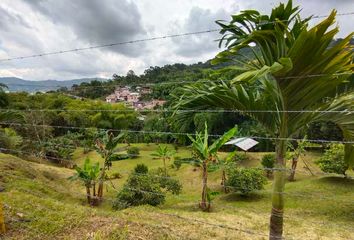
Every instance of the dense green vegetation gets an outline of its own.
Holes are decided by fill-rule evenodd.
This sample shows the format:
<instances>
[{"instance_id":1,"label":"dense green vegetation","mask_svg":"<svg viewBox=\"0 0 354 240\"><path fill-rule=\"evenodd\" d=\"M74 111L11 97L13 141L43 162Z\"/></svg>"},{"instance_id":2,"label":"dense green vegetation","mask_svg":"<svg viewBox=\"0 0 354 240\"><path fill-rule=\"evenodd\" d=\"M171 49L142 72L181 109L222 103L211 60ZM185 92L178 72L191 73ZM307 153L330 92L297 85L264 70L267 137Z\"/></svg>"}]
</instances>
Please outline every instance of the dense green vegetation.
<instances>
[{"instance_id":1,"label":"dense green vegetation","mask_svg":"<svg viewBox=\"0 0 354 240\"><path fill-rule=\"evenodd\" d=\"M123 230L122 225L139 232L132 236L140 239L139 228L130 222L144 225L156 239L185 238L191 231L187 224L178 222L186 232L181 238L170 225L165 232L159 228L156 234L151 229L151 223L161 223L161 215L174 223L172 211L202 219L199 223L237 231L252 240L256 230L263 238L268 225L266 218L271 199L270 239L279 239L288 233L307 239L317 235L344 239L353 237L352 231L346 229L353 219L352 204L346 204L353 196L352 168L354 163L353 96L353 52L347 48L352 42L352 36L337 41L333 39L338 27L334 27L335 12L314 27L307 26L310 19L300 19L298 8L291 1L274 8L271 15L262 15L256 11L244 11L233 17L231 22L217 22L222 27L220 44L227 48L211 62L188 65L177 64L148 68L140 77L131 70L124 76L114 75L112 80L105 82L93 81L53 92L30 94L22 92L5 94L4 86L0 85L0 148L0 192L4 191L5 206L0 201L0 234L5 232L4 209L9 232L6 236L11 239L79 238L76 233L93 226L102 226L87 239L125 239L131 232ZM102 100L118 86L129 85L133 88L152 83L152 92L142 99L167 99L165 106L149 111L137 111L125 103L107 103ZM238 153L233 147L223 145L236 136L253 136L260 143L248 153ZM324 217L339 222L330 231L321 225L312 233L302 232L304 218L315 221ZM196 239L215 238L225 239L229 236L216 230L208 231L198 229ZM142 205L154 206L158 216L145 211L148 207ZM236 218L241 221L239 226L232 228ZM290 218L283 218L285 208L289 212ZM47 209L55 209L55 213L49 217ZM333 141L345 141L345 144L329 144ZM325 178L320 171L331 175ZM324 195L326 203L319 202ZM118 216L123 219L110 221Z\"/></svg>"}]
</instances>

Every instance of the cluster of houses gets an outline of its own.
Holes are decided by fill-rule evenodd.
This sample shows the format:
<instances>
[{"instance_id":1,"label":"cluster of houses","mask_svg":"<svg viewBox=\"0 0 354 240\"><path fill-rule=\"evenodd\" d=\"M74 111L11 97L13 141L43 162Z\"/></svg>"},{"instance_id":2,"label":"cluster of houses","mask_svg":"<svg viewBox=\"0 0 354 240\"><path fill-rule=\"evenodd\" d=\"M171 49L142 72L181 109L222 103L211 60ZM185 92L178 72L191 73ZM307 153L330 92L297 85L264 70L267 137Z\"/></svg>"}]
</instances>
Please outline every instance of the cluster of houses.
<instances>
[{"instance_id":1,"label":"cluster of houses","mask_svg":"<svg viewBox=\"0 0 354 240\"><path fill-rule=\"evenodd\" d=\"M165 102L164 100L160 100L154 99L150 101L140 101L140 98L144 95L149 94L153 91L149 88L145 87L137 87L133 90L129 87L117 87L113 93L106 97L106 102L109 103L124 102L129 105L133 107L137 110L144 109L152 109L158 106L162 106Z\"/></svg>"}]
</instances>

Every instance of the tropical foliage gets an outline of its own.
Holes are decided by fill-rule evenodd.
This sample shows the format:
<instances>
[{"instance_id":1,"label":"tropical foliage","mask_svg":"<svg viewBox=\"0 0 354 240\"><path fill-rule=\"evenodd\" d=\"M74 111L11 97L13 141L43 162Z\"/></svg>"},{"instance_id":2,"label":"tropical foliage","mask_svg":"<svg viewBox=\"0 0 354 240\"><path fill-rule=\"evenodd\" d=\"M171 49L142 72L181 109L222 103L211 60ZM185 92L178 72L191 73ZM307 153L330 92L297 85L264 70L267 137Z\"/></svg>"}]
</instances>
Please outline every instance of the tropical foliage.
<instances>
[{"instance_id":1,"label":"tropical foliage","mask_svg":"<svg viewBox=\"0 0 354 240\"><path fill-rule=\"evenodd\" d=\"M204 133L200 132L196 132L194 137L190 135L189 136L190 141L191 139L194 157L189 163L196 164L202 168L202 192L201 201L199 207L204 211L209 211L211 206L208 200L208 188L207 184L208 178L208 168L209 164L213 162L217 162L218 158L217 154L219 149L232 137L236 134L237 129L236 126L217 139L211 144L209 144L209 138L208 131L206 123L205 125Z\"/></svg>"},{"instance_id":2,"label":"tropical foliage","mask_svg":"<svg viewBox=\"0 0 354 240\"><path fill-rule=\"evenodd\" d=\"M348 77L351 76L354 65L352 64L353 52L348 49L352 34L331 46L339 27L334 27L336 12L332 12L329 17L309 29L308 22L311 18L302 19L299 14L299 8L292 5L292 0L285 5L281 4L272 10L271 15L262 15L258 11L248 10L232 16L231 22L217 21L222 28L220 46L225 44L226 50L218 54L213 63L232 62L242 49L251 49L255 58L251 61L243 61L242 74L235 76L227 81L211 82L207 84L198 83L183 88L183 95L177 96L178 102L173 106L177 109L206 109L211 107L230 110L234 109L242 111L246 115L255 119L273 136L278 139L276 142L277 168L285 168L285 157L287 146L286 139L294 136L312 122L324 120L330 120L341 128L344 138L349 141L354 139L354 118L350 112L339 114L331 111L344 111L353 110L354 93L348 88L343 88L340 92L337 87L348 84ZM274 190L272 200L272 211L270 225L270 239L277 239L281 237L283 232L283 220L285 171L276 171L274 178ZM346 147L346 161L354 161L353 145L349 143ZM180 122L189 121L189 112L181 112L178 117Z\"/></svg>"},{"instance_id":3,"label":"tropical foliage","mask_svg":"<svg viewBox=\"0 0 354 240\"><path fill-rule=\"evenodd\" d=\"M171 159L171 158L175 153L175 151L171 150L169 150L167 146L165 146L159 145L157 150L152 154L151 155L156 158L161 159L163 161L164 171L165 176L169 175L168 174L167 170L167 166L166 161Z\"/></svg>"},{"instance_id":4,"label":"tropical foliage","mask_svg":"<svg viewBox=\"0 0 354 240\"><path fill-rule=\"evenodd\" d=\"M117 146L119 142L124 135L124 133L120 133L120 134L116 136L111 132L107 131L105 132L101 132L99 137L96 140L96 150L101 156L104 160L104 163L102 168L101 169L99 179L98 192L97 194L99 201L102 201L103 195L103 191L104 183L107 177L106 173L107 169L108 171L112 165L113 161L119 161L125 159L123 155L116 153L121 149L117 149Z\"/></svg>"},{"instance_id":5,"label":"tropical foliage","mask_svg":"<svg viewBox=\"0 0 354 240\"><path fill-rule=\"evenodd\" d=\"M76 172L77 173L68 179L75 180L81 180L86 188L86 195L88 204L92 205L93 206L97 205L97 199L96 186L100 171L99 163L91 164L90 159L86 158L85 162L82 168L77 166L75 168Z\"/></svg>"},{"instance_id":6,"label":"tropical foliage","mask_svg":"<svg viewBox=\"0 0 354 240\"><path fill-rule=\"evenodd\" d=\"M346 178L346 171L347 171L349 167L348 163L344 161L344 149L343 145L339 144L332 144L329 149L327 149L322 157L317 162L321 170L327 173L332 173L341 174L345 176Z\"/></svg>"}]
</instances>

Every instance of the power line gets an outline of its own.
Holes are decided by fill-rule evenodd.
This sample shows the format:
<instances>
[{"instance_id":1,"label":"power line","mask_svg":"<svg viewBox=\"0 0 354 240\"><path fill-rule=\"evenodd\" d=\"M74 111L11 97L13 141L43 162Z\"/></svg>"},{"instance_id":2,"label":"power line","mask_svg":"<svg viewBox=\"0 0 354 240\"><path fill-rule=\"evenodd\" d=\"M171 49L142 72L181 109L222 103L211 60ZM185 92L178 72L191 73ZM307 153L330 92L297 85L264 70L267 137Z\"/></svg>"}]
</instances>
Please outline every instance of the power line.
<instances>
[{"instance_id":1,"label":"power line","mask_svg":"<svg viewBox=\"0 0 354 240\"><path fill-rule=\"evenodd\" d=\"M115 132L121 132L141 134L154 134L169 135L186 136L190 135L195 137L196 133L173 132L155 131L133 130L126 129L102 128L94 128L98 130L99 130ZM63 126L57 125L35 124L28 124L9 122L0 122L0 124L6 125L19 126L28 126L26 127L36 126L46 128L72 129L81 130L90 130L93 128L91 127L85 127ZM354 144L354 141L340 141L334 140L314 139L307 139L305 140L309 142L324 143L335 143L350 144ZM256 139L271 140L277 140L296 141L300 141L304 139L299 138L288 138L270 137L252 136L248 136L248 137ZM208 136L213 137L220 137L223 135L217 134L211 134Z\"/></svg>"},{"instance_id":2,"label":"power line","mask_svg":"<svg viewBox=\"0 0 354 240\"><path fill-rule=\"evenodd\" d=\"M77 52L87 50L97 49L117 46L122 45L132 44L136 43L152 41L186 36L203 34L217 32L224 29L208 29L210 30L205 30L192 32L188 32L179 34L166 35L162 36L147 38L140 39L120 42L109 43L107 44L97 45L86 47L76 48L50 52L43 52L43 53L24 56L12 57L1 59L0 58L0 62L19 60L38 57L42 57L51 55L55 55L73 52ZM281 22L287 22L290 20L278 20L280 21L267 22L256 24L259 26L278 23ZM340 13L336 16L343 16L354 15L354 12L348 12L346 13ZM328 15L318 15L311 18L315 19L328 17Z\"/></svg>"}]
</instances>

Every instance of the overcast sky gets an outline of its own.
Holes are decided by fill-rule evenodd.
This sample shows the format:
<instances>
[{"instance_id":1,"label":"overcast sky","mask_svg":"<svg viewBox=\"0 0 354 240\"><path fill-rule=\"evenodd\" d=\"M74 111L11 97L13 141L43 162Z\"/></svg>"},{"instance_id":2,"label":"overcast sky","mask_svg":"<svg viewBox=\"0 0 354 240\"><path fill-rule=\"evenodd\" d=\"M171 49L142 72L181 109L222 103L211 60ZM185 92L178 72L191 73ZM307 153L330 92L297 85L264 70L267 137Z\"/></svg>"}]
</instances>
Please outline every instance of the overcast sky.
<instances>
[{"instance_id":1,"label":"overcast sky","mask_svg":"<svg viewBox=\"0 0 354 240\"><path fill-rule=\"evenodd\" d=\"M270 0L181 0L172 1L160 0L138 0L134 1L126 0L0 0L0 59L89 46L158 36L218 28L214 21L219 19L230 20L230 15L246 9L256 9L266 14L280 1ZM32 80L55 79L60 80L87 77L111 77L114 73L125 74L130 68L140 75L146 67L178 62L187 63L194 63L212 58L220 49L215 41L218 37L218 33L209 33L202 35L167 39L100 49L6 62L0 62L0 77L12 76ZM295 3L301 5L303 15L328 15L332 9L337 9L339 13L354 12L353 0L295 0ZM338 17L340 31L339 38L353 31L354 15ZM320 20L316 19L313 23Z\"/></svg>"}]
</instances>

